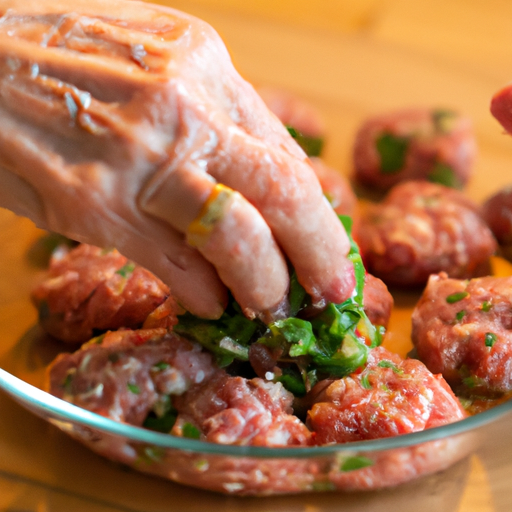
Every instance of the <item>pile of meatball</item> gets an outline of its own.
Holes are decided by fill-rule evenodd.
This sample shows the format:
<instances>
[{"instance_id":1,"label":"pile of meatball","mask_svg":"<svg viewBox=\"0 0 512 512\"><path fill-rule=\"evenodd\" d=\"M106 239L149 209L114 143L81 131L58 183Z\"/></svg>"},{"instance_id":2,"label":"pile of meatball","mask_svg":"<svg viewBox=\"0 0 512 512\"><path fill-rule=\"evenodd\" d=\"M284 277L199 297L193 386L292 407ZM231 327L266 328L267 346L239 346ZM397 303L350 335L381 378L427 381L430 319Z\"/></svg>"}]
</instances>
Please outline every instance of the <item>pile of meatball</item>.
<instances>
[{"instance_id":1,"label":"pile of meatball","mask_svg":"<svg viewBox=\"0 0 512 512\"><path fill-rule=\"evenodd\" d=\"M325 164L320 155L325 130L317 113L300 99L280 90L261 88L262 97L308 153L326 196L338 214L353 217L353 236L359 247L367 273L363 308L373 323L387 328L393 304L392 290L405 289L422 293L411 318L414 355L405 359L381 347L372 348L365 366L341 378L321 379L305 396L297 397L268 373L237 374L237 367L220 368L210 352L194 341L172 331L183 311L172 297L172 291L156 277L115 250L82 245L60 248L53 254L45 277L31 293L43 328L66 347L48 369L47 388L52 394L92 411L118 421L221 444L268 446L312 446L388 437L418 431L456 421L506 398L512 387L512 277L491 277L490 258L498 252L506 256L512 241L512 191L501 191L479 206L462 192L471 176L477 147L469 119L456 112L437 109L407 109L367 119L355 136L352 176L348 179ZM360 201L367 191L379 199Z\"/></svg>"}]
</instances>

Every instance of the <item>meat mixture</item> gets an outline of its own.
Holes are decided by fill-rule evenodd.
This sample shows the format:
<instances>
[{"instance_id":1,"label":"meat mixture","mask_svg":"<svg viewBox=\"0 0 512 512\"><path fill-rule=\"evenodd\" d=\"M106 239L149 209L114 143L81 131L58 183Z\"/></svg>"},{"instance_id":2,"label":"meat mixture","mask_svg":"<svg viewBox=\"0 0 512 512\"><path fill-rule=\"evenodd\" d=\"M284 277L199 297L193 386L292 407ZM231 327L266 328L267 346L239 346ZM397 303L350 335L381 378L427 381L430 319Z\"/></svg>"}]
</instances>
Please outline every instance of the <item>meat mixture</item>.
<instances>
[{"instance_id":1,"label":"meat mixture","mask_svg":"<svg viewBox=\"0 0 512 512\"><path fill-rule=\"evenodd\" d=\"M448 382L460 392L469 395L495 397L512 391L512 277L489 277L476 278L468 281L450 278L444 273L431 276L424 292L413 313L412 320L412 339L419 357L432 372L442 374Z\"/></svg>"},{"instance_id":2,"label":"meat mixture","mask_svg":"<svg viewBox=\"0 0 512 512\"><path fill-rule=\"evenodd\" d=\"M431 274L443 271L452 277L469 278L487 274L489 270L489 259L497 247L494 236L479 214L479 207L460 192L442 185L421 181L410 181L395 186L381 203L369 205L362 215L360 225L356 235L367 270L384 281L388 285L411 286L423 286Z\"/></svg>"},{"instance_id":3,"label":"meat mixture","mask_svg":"<svg viewBox=\"0 0 512 512\"><path fill-rule=\"evenodd\" d=\"M470 178L476 153L476 143L470 120L466 117L451 110L421 108L395 111L370 118L363 123L356 136L353 152L354 176L355 181L372 189L385 191L402 181L411 180L426 180L461 189Z\"/></svg>"}]
</instances>

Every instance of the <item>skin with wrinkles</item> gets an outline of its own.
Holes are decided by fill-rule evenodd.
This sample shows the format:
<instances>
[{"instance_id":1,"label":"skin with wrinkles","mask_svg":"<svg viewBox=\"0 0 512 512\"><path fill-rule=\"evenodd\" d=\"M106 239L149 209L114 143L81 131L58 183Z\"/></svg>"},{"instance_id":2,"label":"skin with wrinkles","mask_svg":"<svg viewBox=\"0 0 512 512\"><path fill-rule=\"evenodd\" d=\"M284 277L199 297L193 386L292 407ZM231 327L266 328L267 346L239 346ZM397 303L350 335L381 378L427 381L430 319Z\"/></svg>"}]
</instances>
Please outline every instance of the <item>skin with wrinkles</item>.
<instances>
[{"instance_id":1,"label":"skin with wrinkles","mask_svg":"<svg viewBox=\"0 0 512 512\"><path fill-rule=\"evenodd\" d=\"M134 1L62 0L0 0L0 118L3 128L0 138L0 204L34 220L39 226L100 247L112 247L162 278L182 306L199 316L215 318L221 314L227 300L226 285L248 316L268 320L286 313L285 297L288 287L288 258L315 304L344 301L354 289L353 265L345 258L350 246L346 235L324 195L306 156L248 83L238 75L219 36L207 24L173 9ZM197 217L218 182L237 192L233 201L227 201L207 240L193 247L187 242L188 228Z\"/></svg>"}]
</instances>

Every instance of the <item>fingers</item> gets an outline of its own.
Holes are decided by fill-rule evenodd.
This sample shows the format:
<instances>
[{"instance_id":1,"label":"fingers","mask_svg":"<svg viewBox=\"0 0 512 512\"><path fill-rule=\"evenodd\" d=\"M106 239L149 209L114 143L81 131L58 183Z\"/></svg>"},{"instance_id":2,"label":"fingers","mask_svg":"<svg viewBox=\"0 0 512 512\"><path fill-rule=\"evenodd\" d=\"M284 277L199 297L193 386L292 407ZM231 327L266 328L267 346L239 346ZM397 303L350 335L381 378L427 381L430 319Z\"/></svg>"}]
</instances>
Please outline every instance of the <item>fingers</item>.
<instances>
[{"instance_id":1,"label":"fingers","mask_svg":"<svg viewBox=\"0 0 512 512\"><path fill-rule=\"evenodd\" d=\"M224 284L230 289L246 315L250 318L257 316L267 321L285 313L283 301L288 288L288 271L286 263L276 243L268 226L258 211L237 192L218 184L206 173L192 169L189 164L188 168L162 169L148 184L139 197L139 206L145 211L167 222L177 229L187 234L187 241L212 263Z\"/></svg>"},{"instance_id":2,"label":"fingers","mask_svg":"<svg viewBox=\"0 0 512 512\"><path fill-rule=\"evenodd\" d=\"M171 284L172 293L184 308L199 316L207 318L218 318L224 310L227 300L227 293L214 268L197 251L188 245L183 235L166 224L153 220L142 214L129 202L125 203L127 195L111 196L109 190L123 190L122 181L117 183L101 161L92 162L68 161L65 154L59 155L54 153L54 146L36 131L25 129L25 117L20 119L0 108L0 118L3 128L0 132L0 205L31 218L40 226L63 234L75 240L103 247L117 247L120 252L153 272L165 282Z\"/></svg>"},{"instance_id":3,"label":"fingers","mask_svg":"<svg viewBox=\"0 0 512 512\"><path fill-rule=\"evenodd\" d=\"M118 243L117 247L121 253L151 271L165 282L171 284L171 293L181 307L199 317L213 319L219 318L223 313L227 303L227 291L224 285L220 280L214 267L203 258L199 252L189 246L180 234L167 227L158 237L144 237L139 234L126 238L125 243Z\"/></svg>"},{"instance_id":4,"label":"fingers","mask_svg":"<svg viewBox=\"0 0 512 512\"><path fill-rule=\"evenodd\" d=\"M208 170L217 180L240 192L259 210L274 234L278 243L289 258L296 271L300 282L318 305L328 302L341 303L352 295L355 283L352 263L346 258L350 245L346 232L323 194L314 172L306 159L301 160L284 151L248 136L241 130L230 129L219 141L221 146L209 163Z\"/></svg>"}]
</instances>

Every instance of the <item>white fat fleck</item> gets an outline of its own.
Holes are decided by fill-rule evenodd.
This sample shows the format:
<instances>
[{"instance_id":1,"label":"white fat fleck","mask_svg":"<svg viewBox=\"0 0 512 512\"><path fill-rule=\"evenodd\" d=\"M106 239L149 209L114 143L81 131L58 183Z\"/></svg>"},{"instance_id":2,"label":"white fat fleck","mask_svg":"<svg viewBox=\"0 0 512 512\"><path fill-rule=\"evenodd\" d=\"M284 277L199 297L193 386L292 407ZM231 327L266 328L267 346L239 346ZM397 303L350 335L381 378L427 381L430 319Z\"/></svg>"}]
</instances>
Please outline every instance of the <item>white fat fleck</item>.
<instances>
[{"instance_id":1,"label":"white fat fleck","mask_svg":"<svg viewBox=\"0 0 512 512\"><path fill-rule=\"evenodd\" d=\"M125 455L131 459L136 459L137 457L137 453L134 449L134 448L127 444L124 444L122 447L121 451L123 455Z\"/></svg>"},{"instance_id":2,"label":"white fat fleck","mask_svg":"<svg viewBox=\"0 0 512 512\"><path fill-rule=\"evenodd\" d=\"M103 394L104 387L103 383L98 383L96 386L89 391L85 393L82 393L80 396L81 399L87 399L95 397L101 397Z\"/></svg>"},{"instance_id":3,"label":"white fat fleck","mask_svg":"<svg viewBox=\"0 0 512 512\"><path fill-rule=\"evenodd\" d=\"M124 417L124 411L120 403L120 395L115 393L114 397L114 401L111 407L109 408L108 412L108 416L112 419L118 421L123 421Z\"/></svg>"},{"instance_id":4,"label":"white fat fleck","mask_svg":"<svg viewBox=\"0 0 512 512\"><path fill-rule=\"evenodd\" d=\"M119 368L122 370L132 370L136 371L141 368L141 362L137 359L134 357L130 357L128 358L127 358L125 363Z\"/></svg>"},{"instance_id":5,"label":"white fat fleck","mask_svg":"<svg viewBox=\"0 0 512 512\"><path fill-rule=\"evenodd\" d=\"M195 382L196 384L200 383L204 380L205 376L205 372L203 370L199 370L201 371L198 371L195 377Z\"/></svg>"},{"instance_id":6,"label":"white fat fleck","mask_svg":"<svg viewBox=\"0 0 512 512\"><path fill-rule=\"evenodd\" d=\"M160 393L180 395L188 389L188 384L186 379L182 372L174 368L170 367L163 371L158 377L155 383L156 387Z\"/></svg>"},{"instance_id":7,"label":"white fat fleck","mask_svg":"<svg viewBox=\"0 0 512 512\"><path fill-rule=\"evenodd\" d=\"M78 371L83 372L85 371L90 361L91 361L92 355L91 353L87 353L82 360L78 368Z\"/></svg>"},{"instance_id":8,"label":"white fat fleck","mask_svg":"<svg viewBox=\"0 0 512 512\"><path fill-rule=\"evenodd\" d=\"M261 470L258 469L253 472L253 476L254 480L258 483L261 483L268 480L268 479L265 475Z\"/></svg>"},{"instance_id":9,"label":"white fat fleck","mask_svg":"<svg viewBox=\"0 0 512 512\"><path fill-rule=\"evenodd\" d=\"M225 483L224 482L223 487L227 492L232 493L243 490L246 486L242 483L238 482L233 482L231 483Z\"/></svg>"},{"instance_id":10,"label":"white fat fleck","mask_svg":"<svg viewBox=\"0 0 512 512\"><path fill-rule=\"evenodd\" d=\"M282 429L275 429L271 435L267 436L267 442L269 446L286 446L288 443L290 438L290 434L286 431Z\"/></svg>"}]
</instances>

